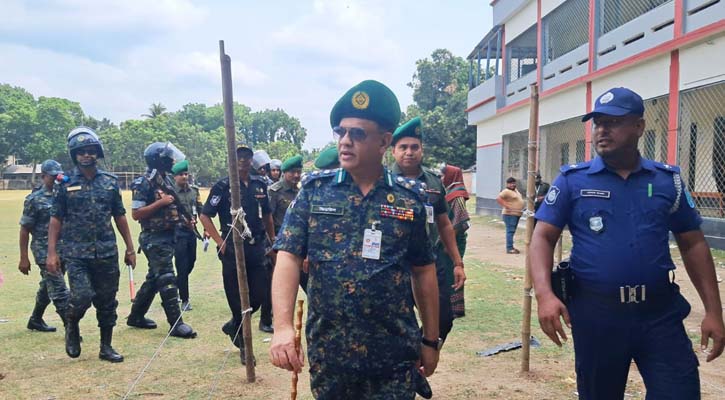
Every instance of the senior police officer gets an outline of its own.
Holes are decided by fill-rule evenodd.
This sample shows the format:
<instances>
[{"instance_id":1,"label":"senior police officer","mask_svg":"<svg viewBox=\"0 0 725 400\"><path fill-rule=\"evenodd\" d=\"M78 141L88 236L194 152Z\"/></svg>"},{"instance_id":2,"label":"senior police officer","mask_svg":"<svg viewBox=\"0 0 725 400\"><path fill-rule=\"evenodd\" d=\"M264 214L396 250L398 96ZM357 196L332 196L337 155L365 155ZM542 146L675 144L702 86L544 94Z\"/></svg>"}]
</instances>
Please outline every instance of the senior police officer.
<instances>
[{"instance_id":1,"label":"senior police officer","mask_svg":"<svg viewBox=\"0 0 725 400\"><path fill-rule=\"evenodd\" d=\"M238 168L240 180L240 194L241 206L245 213L244 220L252 235L244 240L244 250L247 279L251 307L255 311L260 307L269 289L269 282L265 280L268 273L265 268L265 239L274 237L274 230L267 193L267 187L261 176L250 174L253 152L249 147L239 144L236 150L238 159ZM239 294L235 254L230 232L232 222L231 209L231 198L229 176L217 181L212 188L200 214L200 220L210 237L217 244L218 256L222 263L223 281L227 301L232 317L221 329L228 335L235 345L244 351L243 341L241 333L237 334L241 325L243 316ZM219 215L221 235L211 219Z\"/></svg>"},{"instance_id":2,"label":"senior police officer","mask_svg":"<svg viewBox=\"0 0 725 400\"><path fill-rule=\"evenodd\" d=\"M42 163L40 177L43 184L26 197L20 224L19 244L20 248L20 258L18 270L27 276L31 268L28 254L29 235L33 235L30 247L39 270L41 278L35 300L35 306L27 325L28 329L43 332L55 332L57 328L47 325L43 319L43 313L52 300L57 312L64 322L69 295L69 291L64 280L65 269L61 268L60 274L49 274L46 267L46 258L48 246L48 228L53 197L53 192L56 179L62 177L63 171L60 163L54 160L47 160Z\"/></svg>"},{"instance_id":3,"label":"senior police officer","mask_svg":"<svg viewBox=\"0 0 725 400\"><path fill-rule=\"evenodd\" d=\"M157 326L155 322L145 317L157 292L161 298L162 305L170 327L169 335L182 338L193 338L197 336L192 327L184 323L178 301L178 293L172 260L175 250L175 238L176 228L181 224L191 225L188 213L178 199L173 187L174 183L169 175L175 162L184 160L184 156L171 142L156 142L149 145L144 152L144 158L148 168L145 174L135 179L132 185L132 218L140 222L142 230L139 237L140 247L147 259L149 266L145 280L137 293L127 321L127 325L143 329L155 329Z\"/></svg>"},{"instance_id":4,"label":"senior police officer","mask_svg":"<svg viewBox=\"0 0 725 400\"><path fill-rule=\"evenodd\" d=\"M275 246L279 251L273 279L273 300L276 323L270 354L273 364L278 367L298 371L303 367L303 355L295 350L292 317L302 261L308 256L309 267L307 339L312 393L318 399L388 398L411 399L415 397L415 384L434 372L438 361L438 290L432 251L425 227L426 215L422 198L426 192L416 181L393 176L381 163L400 117L399 103L391 90L379 82L368 80L353 87L342 96L332 109L330 120L338 146L341 169L312 172L305 180L297 198L289 208ZM419 331L413 307L413 296L418 306L423 324L423 336Z\"/></svg>"},{"instance_id":5,"label":"senior police officer","mask_svg":"<svg viewBox=\"0 0 725 400\"><path fill-rule=\"evenodd\" d=\"M422 165L423 151L423 145L421 129L422 122L420 117L415 117L398 128L393 135L392 144L392 154L395 160L391 169L394 174L420 181L428 196L428 200L425 206L427 213L427 225L429 238L433 247L442 246L453 261L453 271L454 281L453 288L457 290L464 286L465 278L464 265L456 244L455 232L448 216L448 206L445 198L446 192L438 172L427 168ZM436 268L439 291L439 326L440 336L444 341L452 328L453 320L453 315L451 303L451 287L447 284L449 272L445 269L446 264L436 262Z\"/></svg>"},{"instance_id":6,"label":"senior police officer","mask_svg":"<svg viewBox=\"0 0 725 400\"><path fill-rule=\"evenodd\" d=\"M116 297L119 280L118 252L115 233L111 225L112 218L126 245L124 260L125 264L135 268L136 260L133 242L128 225L116 176L97 167L97 159L104 157L103 145L93 129L78 126L68 134L68 150L75 167L69 175L68 181L60 184L54 196L48 233L48 250L46 266L49 273L57 275L60 271L60 263L57 246L60 235L62 240L60 249L67 272L70 286L70 295L65 324L65 351L71 358L78 358L81 352L79 322L93 302L101 334L99 358L112 362L121 362L124 358L112 348L112 334L117 318L116 309L118 304Z\"/></svg>"},{"instance_id":7,"label":"senior police officer","mask_svg":"<svg viewBox=\"0 0 725 400\"><path fill-rule=\"evenodd\" d=\"M183 207L190 214L191 218L188 224L178 224L176 230L176 241L174 253L174 258L177 275L177 284L179 292L179 296L182 303L182 309L189 311L192 310L189 293L189 276L194 267L197 256L197 237L196 226L199 213L202 207L199 189L198 187L189 183L189 163L187 159L174 164L172 171L175 183L174 188Z\"/></svg>"},{"instance_id":8,"label":"senior police officer","mask_svg":"<svg viewBox=\"0 0 725 400\"><path fill-rule=\"evenodd\" d=\"M269 176L272 181L275 182L279 181L281 179L282 171L281 172L282 161L278 159L272 159L270 163L270 174Z\"/></svg>"},{"instance_id":9,"label":"senior police officer","mask_svg":"<svg viewBox=\"0 0 725 400\"><path fill-rule=\"evenodd\" d=\"M687 271L704 304L701 346L710 362L723 352L725 330L712 257L700 227L702 220L677 167L642 158L636 147L645 127L643 102L640 96L627 88L614 88L599 96L592 112L584 116L583 121L593 119L593 140L598 156L592 161L562 167L536 216L538 220L531 245L532 273L536 290L539 320L543 331L558 345L566 336L560 321L561 316L571 328L574 340L578 391L581 399L623 399L630 362L634 359L644 380L648 399L696 399L700 397L697 359L682 322L690 311L690 306L669 277L675 266L670 255L668 243L670 230L674 235ZM571 253L571 266L575 283L571 299L564 304L552 292L550 278L555 242L567 224L572 235L574 246ZM710 339L713 343L711 351L705 350Z\"/></svg>"}]
</instances>

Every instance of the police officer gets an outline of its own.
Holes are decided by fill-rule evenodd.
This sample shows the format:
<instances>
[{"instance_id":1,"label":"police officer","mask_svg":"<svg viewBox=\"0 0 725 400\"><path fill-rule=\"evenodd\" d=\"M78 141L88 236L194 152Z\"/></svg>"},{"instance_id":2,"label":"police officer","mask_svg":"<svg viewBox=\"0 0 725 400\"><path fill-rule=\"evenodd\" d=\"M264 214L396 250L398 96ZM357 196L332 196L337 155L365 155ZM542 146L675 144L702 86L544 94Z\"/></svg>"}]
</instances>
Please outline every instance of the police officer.
<instances>
[{"instance_id":1,"label":"police officer","mask_svg":"<svg viewBox=\"0 0 725 400\"><path fill-rule=\"evenodd\" d=\"M279 232L287 209L296 196L299 191L298 185L300 181L302 170L302 155L296 155L285 160L281 166L282 176L280 180L269 187L270 207L274 223L275 232Z\"/></svg>"},{"instance_id":2,"label":"police officer","mask_svg":"<svg viewBox=\"0 0 725 400\"><path fill-rule=\"evenodd\" d=\"M248 146L238 145L237 150L241 206L245 213L245 221L252 235L244 240L244 253L251 308L255 311L260 307L269 289L267 278L268 274L265 264L265 241L274 236L274 230L267 193L267 186L261 176L250 174L253 152ZM227 302L233 317L222 328L223 332L229 335L235 345L244 351L242 335L237 333L242 322L242 313L237 274L235 253L230 231L232 222L230 184L228 176L216 182L212 188L202 210L200 218L205 230L216 243L219 257L222 263L224 286ZM221 235L211 219L219 215ZM245 359L242 353L241 360Z\"/></svg>"},{"instance_id":3,"label":"police officer","mask_svg":"<svg viewBox=\"0 0 725 400\"><path fill-rule=\"evenodd\" d=\"M338 168L340 165L338 158L338 150L336 146L332 146L327 148L320 152L314 163L315 168L321 170Z\"/></svg>"},{"instance_id":4,"label":"police officer","mask_svg":"<svg viewBox=\"0 0 725 400\"><path fill-rule=\"evenodd\" d=\"M191 223L188 212L183 209L173 188L175 184L169 175L175 162L184 160L184 156L171 142L156 142L149 145L144 152L144 158L147 165L147 172L133 181L132 188L132 218L140 222L142 230L139 237L140 246L149 263L149 268L144 282L137 293L127 321L127 325L144 329L156 329L156 323L145 316L157 292L159 293L170 328L170 335L182 338L193 338L197 335L189 324L184 323L178 301L178 293L172 260L175 249L175 236L177 225L186 224L188 228Z\"/></svg>"},{"instance_id":5,"label":"police officer","mask_svg":"<svg viewBox=\"0 0 725 400\"><path fill-rule=\"evenodd\" d=\"M395 160L391 169L394 174L420 181L428 196L426 207L429 238L433 247L443 246L453 262L454 289L458 290L464 285L465 279L464 265L456 243L455 232L448 216L448 205L445 199L446 192L438 172L422 166L423 148L421 129L422 122L419 117L415 117L398 128L393 134L392 147L392 154ZM453 320L453 315L451 303L451 288L447 283L447 278L449 274L444 263L436 261L436 268L439 291L439 328L440 336L444 341L452 328Z\"/></svg>"},{"instance_id":6,"label":"police officer","mask_svg":"<svg viewBox=\"0 0 725 400\"><path fill-rule=\"evenodd\" d=\"M270 165L272 160L271 159L265 150L258 150L254 152L252 162L253 169L252 174L256 174L261 176L266 185L269 186L274 182L269 176L271 172L271 168Z\"/></svg>"},{"instance_id":7,"label":"police officer","mask_svg":"<svg viewBox=\"0 0 725 400\"><path fill-rule=\"evenodd\" d=\"M307 339L312 391L316 399L366 398L414 399L415 383L434 372L438 361L438 291L432 250L425 230L426 216L422 198L424 190L416 181L393 176L381 163L400 118L399 102L391 90L379 82L368 80L356 85L341 97L332 109L330 120L338 146L341 169L312 172L303 182L301 191L288 210L274 248L279 251L273 279L273 301L276 324L270 352L273 365L284 369L300 371L303 365L303 355L295 350L292 318L302 260L308 256L309 267ZM415 295L423 324L422 337L412 308ZM419 360L423 366L419 371L415 367Z\"/></svg>"},{"instance_id":8,"label":"police officer","mask_svg":"<svg viewBox=\"0 0 725 400\"><path fill-rule=\"evenodd\" d=\"M270 179L274 182L278 182L281 178L282 173L281 169L282 161L278 159L272 159L270 163Z\"/></svg>"},{"instance_id":9,"label":"police officer","mask_svg":"<svg viewBox=\"0 0 725 400\"><path fill-rule=\"evenodd\" d=\"M642 158L636 146L645 128L643 101L639 95L627 88L613 88L597 98L593 111L584 116L583 121L593 119L593 142L598 156L591 161L562 167L536 216L538 220L530 248L539 319L542 330L558 345L567 338L560 321L560 316L571 327L574 340L578 391L581 399L623 399L630 363L634 359L647 387L647 399L696 399L700 397L697 360L682 321L690 313L690 306L669 277L675 268L669 250L669 231L674 234L687 271L704 304L701 345L709 362L722 354L725 334L721 304L712 258L700 227L702 220L677 167ZM572 298L564 304L552 292L550 280L554 245L567 224L574 240L570 264L575 277ZM706 350L710 339L713 343L711 350Z\"/></svg>"},{"instance_id":10,"label":"police officer","mask_svg":"<svg viewBox=\"0 0 725 400\"><path fill-rule=\"evenodd\" d=\"M19 242L20 246L20 259L18 267L21 273L28 275L31 267L28 255L28 248L29 236L32 235L32 242L30 246L36 263L39 268L41 278L35 301L35 306L27 325L28 329L43 332L55 332L57 328L47 325L43 319L43 315L46 308L52 301L58 314L64 321L69 296L69 292L64 279L64 269L58 274L49 274L46 267L46 258L48 246L48 228L53 197L53 190L56 178L61 178L63 173L61 164L54 160L47 160L42 163L40 177L43 184L26 197L20 224Z\"/></svg>"},{"instance_id":11,"label":"police officer","mask_svg":"<svg viewBox=\"0 0 725 400\"><path fill-rule=\"evenodd\" d=\"M196 260L197 238L196 226L197 222L198 214L201 210L202 206L198 187L189 183L189 163L187 159L174 164L172 171L175 183L174 188L183 207L192 216L188 224L178 224L176 230L176 242L175 246L174 257L177 274L177 284L179 291L179 296L182 303L182 309L189 311L193 309L189 300L189 275L193 269Z\"/></svg>"},{"instance_id":12,"label":"police officer","mask_svg":"<svg viewBox=\"0 0 725 400\"><path fill-rule=\"evenodd\" d=\"M124 358L112 348L112 332L117 319L116 309L118 304L116 297L119 280L118 252L115 233L111 225L112 218L126 245L124 260L125 264L135 268L136 260L133 242L128 225L116 176L97 167L97 159L105 157L101 141L92 129L85 127L77 127L68 134L68 150L75 167L69 175L68 181L60 184L54 196L48 233L48 252L46 262L48 274L60 274L60 262L57 251L58 237L62 236L61 248L70 286L70 296L65 323L65 351L71 358L78 358L81 352L79 322L93 302L101 333L99 358L112 362L121 362Z\"/></svg>"}]
</instances>

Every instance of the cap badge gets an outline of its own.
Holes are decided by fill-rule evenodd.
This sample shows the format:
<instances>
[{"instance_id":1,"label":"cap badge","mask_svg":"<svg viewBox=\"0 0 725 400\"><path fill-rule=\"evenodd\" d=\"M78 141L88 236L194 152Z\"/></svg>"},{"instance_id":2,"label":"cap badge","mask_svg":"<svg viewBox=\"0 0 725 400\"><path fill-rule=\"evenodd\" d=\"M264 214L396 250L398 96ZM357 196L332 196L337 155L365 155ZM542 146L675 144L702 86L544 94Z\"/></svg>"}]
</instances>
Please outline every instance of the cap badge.
<instances>
[{"instance_id":1,"label":"cap badge","mask_svg":"<svg viewBox=\"0 0 725 400\"><path fill-rule=\"evenodd\" d=\"M352 103L353 107L359 110L364 110L368 108L370 99L368 93L361 91L357 91L352 97Z\"/></svg>"},{"instance_id":2,"label":"cap badge","mask_svg":"<svg viewBox=\"0 0 725 400\"><path fill-rule=\"evenodd\" d=\"M613 100L614 98L614 97L613 93L609 92L607 92L601 96L599 101L601 105L602 104L606 104Z\"/></svg>"}]
</instances>

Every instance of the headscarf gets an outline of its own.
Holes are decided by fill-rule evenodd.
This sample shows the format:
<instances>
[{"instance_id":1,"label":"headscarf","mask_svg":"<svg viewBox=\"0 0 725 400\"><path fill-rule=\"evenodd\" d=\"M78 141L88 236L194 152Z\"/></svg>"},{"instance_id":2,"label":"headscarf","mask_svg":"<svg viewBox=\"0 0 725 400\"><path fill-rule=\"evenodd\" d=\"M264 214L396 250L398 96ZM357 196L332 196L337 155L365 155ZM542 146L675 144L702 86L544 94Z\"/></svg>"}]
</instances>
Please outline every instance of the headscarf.
<instances>
[{"instance_id":1,"label":"headscarf","mask_svg":"<svg viewBox=\"0 0 725 400\"><path fill-rule=\"evenodd\" d=\"M447 193L445 198L448 203L459 197L463 197L465 200L469 200L469 195L465 187L463 179L462 170L458 167L451 165L446 165L442 170L443 176L442 181Z\"/></svg>"}]
</instances>

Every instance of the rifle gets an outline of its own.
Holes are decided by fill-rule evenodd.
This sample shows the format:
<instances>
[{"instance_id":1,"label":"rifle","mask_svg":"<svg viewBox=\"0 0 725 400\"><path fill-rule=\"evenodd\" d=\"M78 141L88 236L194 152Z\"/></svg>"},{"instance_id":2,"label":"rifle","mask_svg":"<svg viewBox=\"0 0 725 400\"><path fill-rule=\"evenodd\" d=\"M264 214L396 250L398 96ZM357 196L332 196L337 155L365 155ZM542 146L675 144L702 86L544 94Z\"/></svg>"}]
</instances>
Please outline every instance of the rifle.
<instances>
[{"instance_id":1,"label":"rifle","mask_svg":"<svg viewBox=\"0 0 725 400\"><path fill-rule=\"evenodd\" d=\"M153 183L164 193L173 197L174 201L173 203L176 207L183 222L192 229L197 239L204 241L203 238L197 229L196 225L191 222L194 218L182 204L174 188L169 186L163 177L159 174L157 170L153 169L150 175L149 180Z\"/></svg>"}]
</instances>

